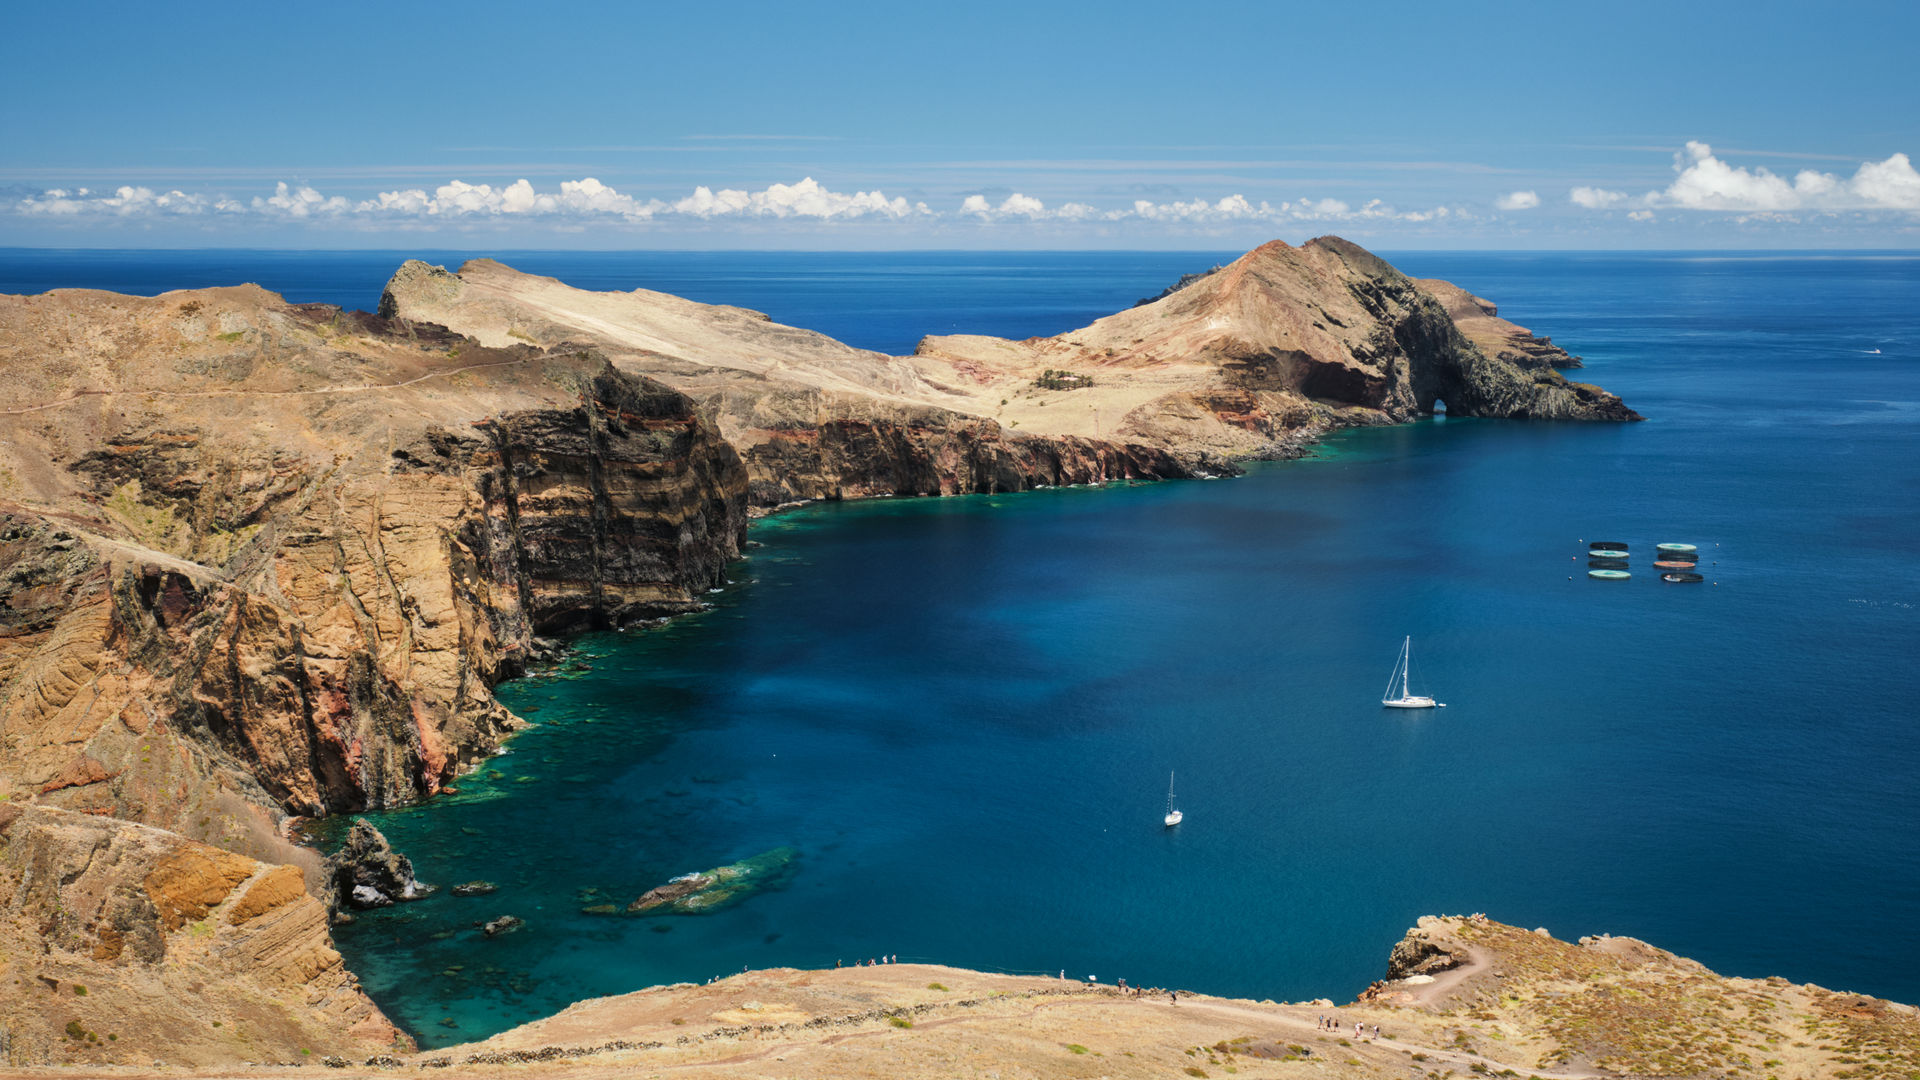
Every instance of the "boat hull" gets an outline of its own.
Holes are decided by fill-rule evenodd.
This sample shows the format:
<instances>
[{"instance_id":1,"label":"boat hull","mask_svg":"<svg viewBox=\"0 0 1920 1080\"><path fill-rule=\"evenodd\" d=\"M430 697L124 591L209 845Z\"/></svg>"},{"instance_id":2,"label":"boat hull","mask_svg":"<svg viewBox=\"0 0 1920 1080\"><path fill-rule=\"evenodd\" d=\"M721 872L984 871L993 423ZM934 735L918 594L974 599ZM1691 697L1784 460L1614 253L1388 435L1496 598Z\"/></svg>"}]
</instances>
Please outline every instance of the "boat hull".
<instances>
[{"instance_id":1,"label":"boat hull","mask_svg":"<svg viewBox=\"0 0 1920 1080\"><path fill-rule=\"evenodd\" d=\"M1406 697L1408 698L1383 700L1382 705L1389 708L1418 709L1434 708L1439 706L1435 699L1424 697Z\"/></svg>"}]
</instances>

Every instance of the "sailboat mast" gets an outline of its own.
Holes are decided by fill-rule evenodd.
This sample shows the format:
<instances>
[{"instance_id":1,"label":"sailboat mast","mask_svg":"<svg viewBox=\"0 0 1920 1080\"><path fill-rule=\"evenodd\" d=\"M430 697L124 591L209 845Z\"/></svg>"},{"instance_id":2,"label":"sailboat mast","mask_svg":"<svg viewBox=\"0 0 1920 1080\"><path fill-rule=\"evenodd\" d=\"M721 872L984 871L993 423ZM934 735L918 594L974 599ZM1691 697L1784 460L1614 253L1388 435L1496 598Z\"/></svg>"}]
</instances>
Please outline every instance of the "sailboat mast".
<instances>
[{"instance_id":1,"label":"sailboat mast","mask_svg":"<svg viewBox=\"0 0 1920 1080\"><path fill-rule=\"evenodd\" d=\"M1401 698L1404 699L1410 696L1409 688L1410 664L1410 634L1403 643L1402 670L1402 689Z\"/></svg>"}]
</instances>

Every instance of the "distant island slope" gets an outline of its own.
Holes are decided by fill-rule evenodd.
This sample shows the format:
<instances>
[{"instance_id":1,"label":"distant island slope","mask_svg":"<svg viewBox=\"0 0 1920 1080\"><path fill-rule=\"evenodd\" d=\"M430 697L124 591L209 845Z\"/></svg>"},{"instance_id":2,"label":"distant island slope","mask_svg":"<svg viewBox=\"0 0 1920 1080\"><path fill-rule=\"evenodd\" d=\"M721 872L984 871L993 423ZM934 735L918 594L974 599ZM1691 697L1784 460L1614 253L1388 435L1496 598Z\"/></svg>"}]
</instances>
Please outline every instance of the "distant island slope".
<instances>
[{"instance_id":1,"label":"distant island slope","mask_svg":"<svg viewBox=\"0 0 1920 1080\"><path fill-rule=\"evenodd\" d=\"M1026 490L1037 486L1230 474L1234 457L1284 455L1335 426L1403 422L1444 404L1451 415L1590 420L1638 419L1618 398L1560 374L1577 361L1452 285L1412 281L1349 242L1327 237L1296 248L1274 242L1155 300L1050 339L927 338L910 358L873 354L750 312L651 293L590 293L479 260L454 273L410 261L395 272L376 315L295 303L250 285L134 297L81 289L0 298L0 785L0 849L0 990L105 985L141 965L174 965L176 940L215 950L204 975L165 985L170 1009L220 981L239 994L256 964L292 1017L282 1031L331 1031L341 1047L396 1038L328 956L327 927L283 895L290 863L316 900L334 898L311 853L286 839L291 819L406 804L437 793L522 723L494 700L493 687L551 653L553 636L694 610L740 552L749 515L802 499ZM209 911L233 895L284 912L287 950L246 955L257 913L205 938L177 939L210 915L128 937L169 908L177 885Z\"/></svg>"},{"instance_id":2,"label":"distant island slope","mask_svg":"<svg viewBox=\"0 0 1920 1080\"><path fill-rule=\"evenodd\" d=\"M470 261L455 272L410 261L397 272L382 297L381 314L444 325L487 345L591 343L624 371L657 379L693 397L747 461L756 503L866 495L1018 490L1034 481L1034 454L1074 460L1119 452L1125 459L1087 463L1097 471L1179 472L1153 455L1285 456L1306 439L1341 426L1403 422L1444 406L1451 416L1630 421L1641 418L1614 396L1560 374L1581 361L1497 315L1495 305L1443 281L1413 281L1353 243L1327 236L1296 247L1275 241L1153 300L1055 337L1017 341L979 336L928 336L911 357L890 357L777 323L757 311L698 303L651 291L592 293L485 260Z\"/></svg>"}]
</instances>

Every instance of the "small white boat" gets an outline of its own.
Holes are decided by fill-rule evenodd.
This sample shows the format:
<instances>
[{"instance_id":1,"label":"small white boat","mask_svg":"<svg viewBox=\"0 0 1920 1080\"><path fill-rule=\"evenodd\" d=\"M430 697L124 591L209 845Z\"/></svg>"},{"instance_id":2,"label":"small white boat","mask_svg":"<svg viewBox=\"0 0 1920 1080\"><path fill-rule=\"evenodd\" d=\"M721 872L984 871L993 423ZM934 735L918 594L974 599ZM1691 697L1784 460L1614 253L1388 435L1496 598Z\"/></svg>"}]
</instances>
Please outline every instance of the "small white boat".
<instances>
[{"instance_id":1,"label":"small white boat","mask_svg":"<svg viewBox=\"0 0 1920 1080\"><path fill-rule=\"evenodd\" d=\"M1167 812L1164 818L1164 825L1170 828L1179 824L1183 819L1183 813L1175 807L1174 784L1174 774L1170 772L1169 788L1167 806Z\"/></svg>"},{"instance_id":2,"label":"small white boat","mask_svg":"<svg viewBox=\"0 0 1920 1080\"><path fill-rule=\"evenodd\" d=\"M1383 706L1392 708L1419 709L1446 707L1431 697L1411 694L1409 687L1410 675L1410 636L1405 640L1381 702ZM1398 696L1394 694L1396 682L1398 686Z\"/></svg>"}]
</instances>

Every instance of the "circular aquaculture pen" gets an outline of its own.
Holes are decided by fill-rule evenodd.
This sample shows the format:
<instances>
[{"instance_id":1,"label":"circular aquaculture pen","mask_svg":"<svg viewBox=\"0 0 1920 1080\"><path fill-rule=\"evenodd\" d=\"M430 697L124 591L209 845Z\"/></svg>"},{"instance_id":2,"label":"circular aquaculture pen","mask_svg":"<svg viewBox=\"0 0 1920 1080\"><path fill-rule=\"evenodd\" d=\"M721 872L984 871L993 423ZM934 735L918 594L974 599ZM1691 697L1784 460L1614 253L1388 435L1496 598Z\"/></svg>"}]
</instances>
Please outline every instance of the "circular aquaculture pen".
<instances>
[{"instance_id":1,"label":"circular aquaculture pen","mask_svg":"<svg viewBox=\"0 0 1920 1080\"><path fill-rule=\"evenodd\" d=\"M1685 543L1673 543L1660 543L1656 545L1658 550L1663 553L1692 553L1697 551L1697 545Z\"/></svg>"},{"instance_id":2,"label":"circular aquaculture pen","mask_svg":"<svg viewBox=\"0 0 1920 1080\"><path fill-rule=\"evenodd\" d=\"M1588 577L1600 580L1625 580L1631 577L1627 571L1615 569L1593 569L1588 572Z\"/></svg>"}]
</instances>

